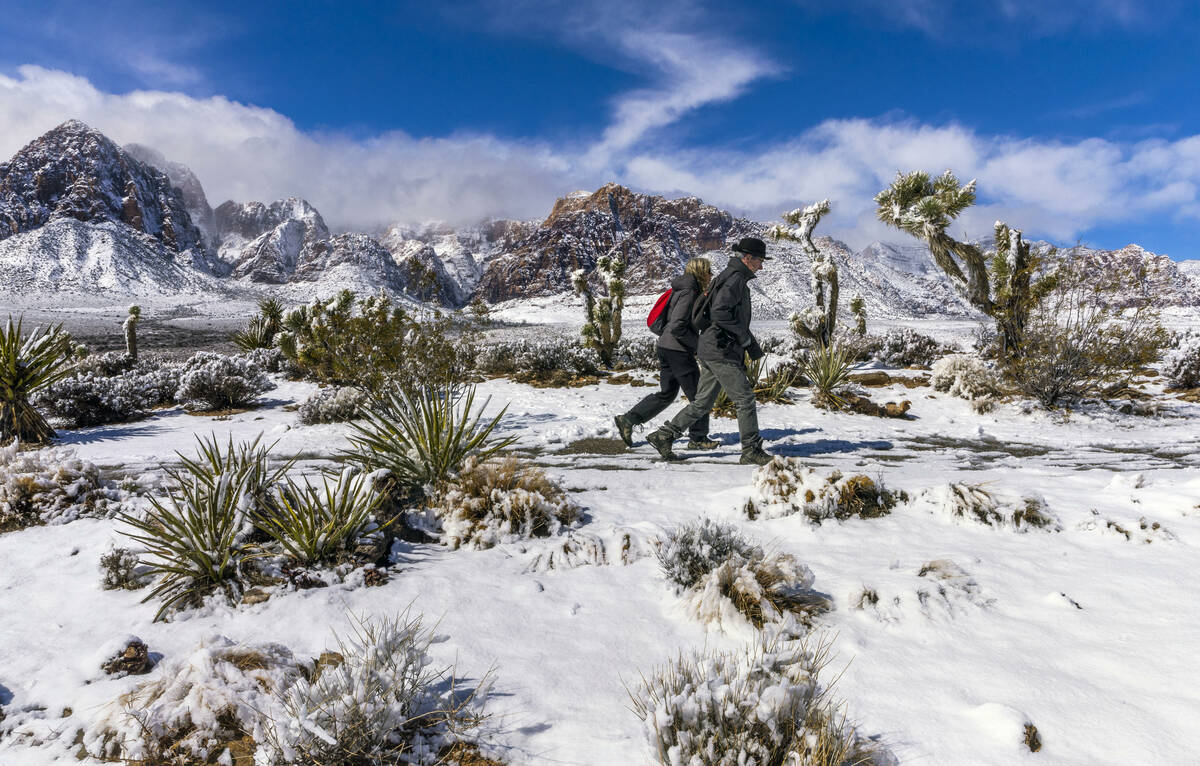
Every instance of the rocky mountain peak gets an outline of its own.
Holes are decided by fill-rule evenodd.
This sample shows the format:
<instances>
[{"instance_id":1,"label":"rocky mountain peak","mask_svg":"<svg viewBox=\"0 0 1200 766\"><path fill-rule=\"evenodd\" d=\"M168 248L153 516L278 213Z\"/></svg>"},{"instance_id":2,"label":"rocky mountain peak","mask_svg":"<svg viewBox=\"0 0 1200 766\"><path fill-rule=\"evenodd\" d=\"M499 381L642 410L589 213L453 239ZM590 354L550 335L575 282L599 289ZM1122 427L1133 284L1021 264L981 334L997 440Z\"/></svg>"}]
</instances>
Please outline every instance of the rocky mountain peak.
<instances>
[{"instance_id":1,"label":"rocky mountain peak","mask_svg":"<svg viewBox=\"0 0 1200 766\"><path fill-rule=\"evenodd\" d=\"M202 184L193 171L186 165L168 160L161 152L143 144L131 143L122 147L125 152L139 161L165 174L173 185L180 191L186 208L193 221L201 231L206 248L215 252L217 243L215 227L214 212L208 200Z\"/></svg>"},{"instance_id":2,"label":"rocky mountain peak","mask_svg":"<svg viewBox=\"0 0 1200 766\"><path fill-rule=\"evenodd\" d=\"M179 253L201 245L201 235L186 209L180 190L174 187L167 176L130 155L101 133L78 120L68 120L28 144L8 161L0 165L0 239L38 228L56 218L72 218L86 223L119 222L154 238L171 251Z\"/></svg>"}]
</instances>

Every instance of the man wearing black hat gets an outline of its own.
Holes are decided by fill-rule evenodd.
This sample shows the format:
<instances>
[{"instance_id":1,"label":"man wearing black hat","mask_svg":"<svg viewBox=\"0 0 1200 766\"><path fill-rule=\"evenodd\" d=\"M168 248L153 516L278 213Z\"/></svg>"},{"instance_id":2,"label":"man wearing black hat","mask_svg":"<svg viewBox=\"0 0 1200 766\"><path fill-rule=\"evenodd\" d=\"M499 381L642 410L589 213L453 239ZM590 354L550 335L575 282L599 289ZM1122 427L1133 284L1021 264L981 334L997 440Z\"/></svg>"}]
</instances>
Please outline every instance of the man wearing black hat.
<instances>
[{"instance_id":1,"label":"man wearing black hat","mask_svg":"<svg viewBox=\"0 0 1200 766\"><path fill-rule=\"evenodd\" d=\"M709 413L717 397L718 387L723 388L736 407L742 451L740 463L760 465L770 462L772 456L763 450L758 427L755 395L744 366L744 354L748 353L752 359L762 358L763 352L750 330L751 312L749 282L768 260L765 243L760 238L746 237L731 248L739 257L731 258L726 268L711 282L709 311L711 325L700 334L697 355L701 371L695 400L646 438L666 460L678 460L670 445L694 422Z\"/></svg>"}]
</instances>

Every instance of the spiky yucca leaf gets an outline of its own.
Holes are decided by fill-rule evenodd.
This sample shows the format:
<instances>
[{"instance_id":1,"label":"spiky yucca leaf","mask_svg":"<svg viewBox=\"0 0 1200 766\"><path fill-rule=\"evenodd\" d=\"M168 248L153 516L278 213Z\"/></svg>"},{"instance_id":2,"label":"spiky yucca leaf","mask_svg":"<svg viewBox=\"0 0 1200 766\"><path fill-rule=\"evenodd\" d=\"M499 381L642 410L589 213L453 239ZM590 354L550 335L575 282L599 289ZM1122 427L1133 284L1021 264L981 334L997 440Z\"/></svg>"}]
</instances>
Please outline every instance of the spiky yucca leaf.
<instances>
[{"instance_id":1,"label":"spiky yucca leaf","mask_svg":"<svg viewBox=\"0 0 1200 766\"><path fill-rule=\"evenodd\" d=\"M169 468L165 470L168 476L181 484L188 481L204 483L213 486L221 476L232 475L249 500L243 504L248 511L264 512L274 507L272 489L295 463L295 458L287 459L272 468L269 463L269 453L274 445L261 445L262 435L235 445L231 434L223 448L214 433L206 437L197 435L198 449L197 456L193 458L177 452L181 464L181 468Z\"/></svg>"},{"instance_id":2,"label":"spiky yucca leaf","mask_svg":"<svg viewBox=\"0 0 1200 766\"><path fill-rule=\"evenodd\" d=\"M71 372L72 352L70 335L63 331L61 325L55 325L44 330L39 327L25 337L21 318L15 323L10 315L0 335L0 444L15 438L26 443L46 443L55 436L55 432L30 403L31 397L39 390L66 377Z\"/></svg>"},{"instance_id":3,"label":"spiky yucca leaf","mask_svg":"<svg viewBox=\"0 0 1200 766\"><path fill-rule=\"evenodd\" d=\"M256 518L256 525L278 543L290 557L304 564L311 564L329 559L368 531L374 523L374 515L384 497L373 490L369 477L348 468L334 482L325 477L320 488L307 483L299 485L289 480L280 488L276 496L276 512Z\"/></svg>"},{"instance_id":4,"label":"spiky yucca leaf","mask_svg":"<svg viewBox=\"0 0 1200 766\"><path fill-rule=\"evenodd\" d=\"M496 439L490 435L506 411L507 406L488 422L480 423L488 402L475 411L475 386L442 385L427 387L411 392L396 387L374 396L365 411L363 419L350 424L353 432L349 437L352 447L341 454L347 462L368 472L388 470L396 494L402 495L440 484L461 468L468 455L474 454L483 459L512 444L515 438Z\"/></svg>"},{"instance_id":5,"label":"spiky yucca leaf","mask_svg":"<svg viewBox=\"0 0 1200 766\"><path fill-rule=\"evenodd\" d=\"M230 336L231 342L241 350L246 352L258 349L274 347L274 338L278 327L272 327L269 321L261 316L255 316L250 321L245 329L233 332Z\"/></svg>"},{"instance_id":6,"label":"spiky yucca leaf","mask_svg":"<svg viewBox=\"0 0 1200 766\"><path fill-rule=\"evenodd\" d=\"M827 346L818 346L807 353L801 363L801 370L811 382L814 402L820 406L841 409L847 405L847 401L838 394L838 390L849 382L849 375L854 362L852 351L837 344L831 344Z\"/></svg>"}]
</instances>

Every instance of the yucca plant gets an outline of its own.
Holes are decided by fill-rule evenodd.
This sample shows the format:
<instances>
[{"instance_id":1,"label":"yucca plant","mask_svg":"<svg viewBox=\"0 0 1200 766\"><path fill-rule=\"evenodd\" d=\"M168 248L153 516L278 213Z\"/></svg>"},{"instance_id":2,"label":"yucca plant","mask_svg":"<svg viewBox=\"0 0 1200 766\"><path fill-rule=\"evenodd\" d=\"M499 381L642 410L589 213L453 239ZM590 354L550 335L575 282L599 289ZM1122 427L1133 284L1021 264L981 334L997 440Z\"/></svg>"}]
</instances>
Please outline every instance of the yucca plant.
<instances>
[{"instance_id":1,"label":"yucca plant","mask_svg":"<svg viewBox=\"0 0 1200 766\"><path fill-rule=\"evenodd\" d=\"M334 482L325 477L320 488L306 482L301 485L289 480L282 485L276 495L276 510L256 519L257 526L278 543L293 560L306 565L328 560L351 544L374 526L374 515L384 497L374 490L368 476L346 468Z\"/></svg>"},{"instance_id":2,"label":"yucca plant","mask_svg":"<svg viewBox=\"0 0 1200 766\"><path fill-rule=\"evenodd\" d=\"M187 477L170 490L166 501L150 495L151 508L143 519L124 512L119 518L133 529L127 536L145 546L146 554L142 560L157 579L157 584L143 602L158 598L162 603L155 617L155 622L177 607L197 605L203 597L222 588L231 599L238 592L237 575L242 554L236 544L243 514L241 505L247 489L236 474L228 473L212 478Z\"/></svg>"},{"instance_id":3,"label":"yucca plant","mask_svg":"<svg viewBox=\"0 0 1200 766\"><path fill-rule=\"evenodd\" d=\"M26 443L46 443L55 436L55 432L30 403L32 396L43 388L64 378L71 372L73 359L70 335L62 330L59 324L46 329L38 328L27 336L23 335L23 323L19 318L15 325L10 315L0 337L0 443L6 443L13 438Z\"/></svg>"},{"instance_id":4,"label":"yucca plant","mask_svg":"<svg viewBox=\"0 0 1200 766\"><path fill-rule=\"evenodd\" d=\"M494 439L491 434L506 410L507 406L489 421L480 423L487 401L476 412L475 403L476 387L445 384L411 391L398 387L375 394L365 411L363 419L350 424L353 432L349 437L352 447L341 454L347 462L369 473L382 469L389 471L393 497L400 498L442 483L460 468L468 456L474 454L483 460L513 443L515 438Z\"/></svg>"},{"instance_id":5,"label":"yucca plant","mask_svg":"<svg viewBox=\"0 0 1200 766\"><path fill-rule=\"evenodd\" d=\"M239 349L246 352L266 348L273 348L275 332L267 320L260 316L255 316L249 322L245 329L236 331L230 334L230 341Z\"/></svg>"},{"instance_id":6,"label":"yucca plant","mask_svg":"<svg viewBox=\"0 0 1200 766\"><path fill-rule=\"evenodd\" d=\"M222 476L231 476L248 498L242 507L260 516L275 508L273 489L295 462L295 458L286 460L274 467L269 466L269 452L274 445L261 445L261 433L252 440L234 444L231 435L223 448L214 433L207 437L197 435L198 449L195 459L178 452L181 468L169 468L165 470L168 476L181 484L190 481L214 486ZM250 520L243 515L239 522L244 524Z\"/></svg>"},{"instance_id":7,"label":"yucca plant","mask_svg":"<svg viewBox=\"0 0 1200 766\"><path fill-rule=\"evenodd\" d=\"M807 353L801 362L801 371L811 382L814 404L820 407L831 409L842 409L848 405L848 401L839 394L839 390L849 382L849 375L854 363L852 351L837 344L819 345Z\"/></svg>"}]
</instances>

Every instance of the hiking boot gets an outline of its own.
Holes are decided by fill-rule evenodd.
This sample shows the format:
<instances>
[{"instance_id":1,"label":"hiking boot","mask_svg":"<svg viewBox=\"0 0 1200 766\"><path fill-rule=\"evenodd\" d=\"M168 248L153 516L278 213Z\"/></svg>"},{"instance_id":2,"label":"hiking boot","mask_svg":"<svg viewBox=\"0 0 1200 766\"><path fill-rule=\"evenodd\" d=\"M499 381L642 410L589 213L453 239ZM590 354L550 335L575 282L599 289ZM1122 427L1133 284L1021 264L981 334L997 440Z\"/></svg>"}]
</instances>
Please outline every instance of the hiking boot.
<instances>
[{"instance_id":1,"label":"hiking boot","mask_svg":"<svg viewBox=\"0 0 1200 766\"><path fill-rule=\"evenodd\" d=\"M633 448L633 429L635 424L626 416L622 414L615 416L614 420L618 434L627 447Z\"/></svg>"},{"instance_id":2,"label":"hiking boot","mask_svg":"<svg viewBox=\"0 0 1200 766\"><path fill-rule=\"evenodd\" d=\"M664 432L660 429L648 434L646 438L648 442L657 450L664 460L671 461L677 461L681 459L673 452L672 445L675 437L669 434Z\"/></svg>"},{"instance_id":3,"label":"hiking boot","mask_svg":"<svg viewBox=\"0 0 1200 766\"><path fill-rule=\"evenodd\" d=\"M686 449L689 450L712 450L717 448L722 444L715 440L707 438L702 439L691 439L688 443Z\"/></svg>"},{"instance_id":4,"label":"hiking boot","mask_svg":"<svg viewBox=\"0 0 1200 766\"><path fill-rule=\"evenodd\" d=\"M764 450L759 446L743 452L738 463L742 464L765 465L771 462L774 456Z\"/></svg>"}]
</instances>

